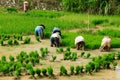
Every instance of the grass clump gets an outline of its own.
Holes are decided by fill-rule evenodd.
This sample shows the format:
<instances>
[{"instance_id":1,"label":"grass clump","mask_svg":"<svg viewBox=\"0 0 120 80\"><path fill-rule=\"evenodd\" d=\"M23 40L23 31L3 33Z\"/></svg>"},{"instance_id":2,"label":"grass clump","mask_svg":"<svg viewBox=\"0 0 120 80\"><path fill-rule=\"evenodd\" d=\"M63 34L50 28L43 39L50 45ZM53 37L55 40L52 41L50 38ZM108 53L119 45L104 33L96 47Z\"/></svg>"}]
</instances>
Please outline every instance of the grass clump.
<instances>
[{"instance_id":1,"label":"grass clump","mask_svg":"<svg viewBox=\"0 0 120 80\"><path fill-rule=\"evenodd\" d=\"M60 53L64 52L63 48L59 47L61 48L57 48L56 51L56 52Z\"/></svg>"},{"instance_id":2,"label":"grass clump","mask_svg":"<svg viewBox=\"0 0 120 80\"><path fill-rule=\"evenodd\" d=\"M11 45L9 46L13 45L13 40L11 39L9 39L7 43L9 44L7 45Z\"/></svg>"},{"instance_id":3,"label":"grass clump","mask_svg":"<svg viewBox=\"0 0 120 80\"><path fill-rule=\"evenodd\" d=\"M63 66L61 66L60 69L60 75L69 75L67 73L67 69Z\"/></svg>"},{"instance_id":4,"label":"grass clump","mask_svg":"<svg viewBox=\"0 0 120 80\"><path fill-rule=\"evenodd\" d=\"M2 38L0 41L1 46L5 45L4 44L4 40Z\"/></svg>"},{"instance_id":5,"label":"grass clump","mask_svg":"<svg viewBox=\"0 0 120 80\"><path fill-rule=\"evenodd\" d=\"M41 71L38 67L35 71L35 72L40 78L41 74Z\"/></svg>"},{"instance_id":6,"label":"grass clump","mask_svg":"<svg viewBox=\"0 0 120 80\"><path fill-rule=\"evenodd\" d=\"M41 73L42 71L43 76L47 76L47 69L43 68L42 67Z\"/></svg>"},{"instance_id":7,"label":"grass clump","mask_svg":"<svg viewBox=\"0 0 120 80\"><path fill-rule=\"evenodd\" d=\"M73 75L74 73L74 66L70 66L70 74Z\"/></svg>"},{"instance_id":8,"label":"grass clump","mask_svg":"<svg viewBox=\"0 0 120 80\"><path fill-rule=\"evenodd\" d=\"M19 45L19 43L16 39L13 41L14 45Z\"/></svg>"},{"instance_id":9,"label":"grass clump","mask_svg":"<svg viewBox=\"0 0 120 80\"><path fill-rule=\"evenodd\" d=\"M54 62L56 60L57 56L53 55L52 56L52 62Z\"/></svg>"},{"instance_id":10,"label":"grass clump","mask_svg":"<svg viewBox=\"0 0 120 80\"><path fill-rule=\"evenodd\" d=\"M24 44L29 44L31 40L30 37L25 37L24 42Z\"/></svg>"},{"instance_id":11,"label":"grass clump","mask_svg":"<svg viewBox=\"0 0 120 80\"><path fill-rule=\"evenodd\" d=\"M49 77L53 77L54 76L53 72L53 68L52 67L48 67L47 70Z\"/></svg>"}]
</instances>

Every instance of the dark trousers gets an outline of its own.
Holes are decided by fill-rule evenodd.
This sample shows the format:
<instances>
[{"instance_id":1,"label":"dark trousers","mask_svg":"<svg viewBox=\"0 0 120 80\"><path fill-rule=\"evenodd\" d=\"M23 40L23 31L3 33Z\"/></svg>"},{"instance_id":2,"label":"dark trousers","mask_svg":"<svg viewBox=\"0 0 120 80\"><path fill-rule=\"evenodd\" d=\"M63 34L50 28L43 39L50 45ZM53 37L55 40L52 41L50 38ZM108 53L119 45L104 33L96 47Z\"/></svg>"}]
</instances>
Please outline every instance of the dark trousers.
<instances>
[{"instance_id":1,"label":"dark trousers","mask_svg":"<svg viewBox=\"0 0 120 80\"><path fill-rule=\"evenodd\" d=\"M55 37L51 37L50 42L51 40L51 47L56 46L54 47L59 47L59 38Z\"/></svg>"}]
</instances>

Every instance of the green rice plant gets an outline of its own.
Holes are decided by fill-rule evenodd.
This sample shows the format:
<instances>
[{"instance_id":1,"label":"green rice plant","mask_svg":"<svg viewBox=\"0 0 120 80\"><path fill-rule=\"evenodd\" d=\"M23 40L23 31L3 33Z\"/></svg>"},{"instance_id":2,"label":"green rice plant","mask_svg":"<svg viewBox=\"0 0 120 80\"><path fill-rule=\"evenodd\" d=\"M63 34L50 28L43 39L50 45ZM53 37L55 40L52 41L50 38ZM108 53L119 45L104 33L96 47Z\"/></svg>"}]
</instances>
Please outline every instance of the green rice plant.
<instances>
[{"instance_id":1,"label":"green rice plant","mask_svg":"<svg viewBox=\"0 0 120 80\"><path fill-rule=\"evenodd\" d=\"M24 59L19 55L16 56L18 62L23 63Z\"/></svg>"},{"instance_id":2,"label":"green rice plant","mask_svg":"<svg viewBox=\"0 0 120 80\"><path fill-rule=\"evenodd\" d=\"M70 47L68 47L67 46L66 51L70 51Z\"/></svg>"},{"instance_id":3,"label":"green rice plant","mask_svg":"<svg viewBox=\"0 0 120 80\"><path fill-rule=\"evenodd\" d=\"M18 71L15 71L14 74L15 80L20 78L18 77L20 76Z\"/></svg>"},{"instance_id":4,"label":"green rice plant","mask_svg":"<svg viewBox=\"0 0 120 80\"><path fill-rule=\"evenodd\" d=\"M117 59L120 60L120 50L117 54Z\"/></svg>"},{"instance_id":5,"label":"green rice plant","mask_svg":"<svg viewBox=\"0 0 120 80\"><path fill-rule=\"evenodd\" d=\"M76 75L78 75L80 72L80 66L76 66L75 71L76 71Z\"/></svg>"},{"instance_id":6,"label":"green rice plant","mask_svg":"<svg viewBox=\"0 0 120 80\"><path fill-rule=\"evenodd\" d=\"M58 48L56 48L56 52L60 53L64 52L62 47Z\"/></svg>"},{"instance_id":7,"label":"green rice plant","mask_svg":"<svg viewBox=\"0 0 120 80\"><path fill-rule=\"evenodd\" d=\"M108 61L106 63L106 68L109 69L110 69L110 63L112 62Z\"/></svg>"},{"instance_id":8,"label":"green rice plant","mask_svg":"<svg viewBox=\"0 0 120 80\"><path fill-rule=\"evenodd\" d=\"M38 58L40 57L37 51L32 51L29 53L29 57Z\"/></svg>"},{"instance_id":9,"label":"green rice plant","mask_svg":"<svg viewBox=\"0 0 120 80\"><path fill-rule=\"evenodd\" d=\"M14 68L15 72L16 70L20 72L21 72L22 64L23 63L17 62L15 63L14 64Z\"/></svg>"},{"instance_id":10,"label":"green rice plant","mask_svg":"<svg viewBox=\"0 0 120 80\"><path fill-rule=\"evenodd\" d=\"M15 59L14 58L11 54L9 57L10 62L11 60L13 63Z\"/></svg>"},{"instance_id":11,"label":"green rice plant","mask_svg":"<svg viewBox=\"0 0 120 80\"><path fill-rule=\"evenodd\" d=\"M9 68L8 64L5 64L2 68L1 66L1 71L3 74L4 75L8 74L9 72L8 73L9 69Z\"/></svg>"},{"instance_id":12,"label":"green rice plant","mask_svg":"<svg viewBox=\"0 0 120 80\"><path fill-rule=\"evenodd\" d=\"M25 58L25 63L28 64L29 62L29 58L27 58L26 60Z\"/></svg>"},{"instance_id":13,"label":"green rice plant","mask_svg":"<svg viewBox=\"0 0 120 80\"><path fill-rule=\"evenodd\" d=\"M83 73L83 66L79 66L80 73Z\"/></svg>"},{"instance_id":14,"label":"green rice plant","mask_svg":"<svg viewBox=\"0 0 120 80\"><path fill-rule=\"evenodd\" d=\"M46 55L45 51L41 51L41 56L42 58L46 56Z\"/></svg>"},{"instance_id":15,"label":"green rice plant","mask_svg":"<svg viewBox=\"0 0 120 80\"><path fill-rule=\"evenodd\" d=\"M120 37L119 33L120 35L120 30L108 29L102 29L104 30L99 30L98 29L97 34L102 35L108 35L112 37L118 37L119 38Z\"/></svg>"},{"instance_id":16,"label":"green rice plant","mask_svg":"<svg viewBox=\"0 0 120 80\"><path fill-rule=\"evenodd\" d=\"M54 62L56 60L57 56L53 55L52 56L52 61Z\"/></svg>"},{"instance_id":17,"label":"green rice plant","mask_svg":"<svg viewBox=\"0 0 120 80\"><path fill-rule=\"evenodd\" d=\"M12 7L8 7L7 10L9 13L16 12L18 12L17 8Z\"/></svg>"},{"instance_id":18,"label":"green rice plant","mask_svg":"<svg viewBox=\"0 0 120 80\"><path fill-rule=\"evenodd\" d=\"M81 52L80 56L83 57L85 53L86 52Z\"/></svg>"},{"instance_id":19,"label":"green rice plant","mask_svg":"<svg viewBox=\"0 0 120 80\"><path fill-rule=\"evenodd\" d=\"M31 57L30 56L30 61L33 66L35 66L35 58Z\"/></svg>"},{"instance_id":20,"label":"green rice plant","mask_svg":"<svg viewBox=\"0 0 120 80\"><path fill-rule=\"evenodd\" d=\"M88 58L92 55L89 53L88 53L86 54L86 58Z\"/></svg>"},{"instance_id":21,"label":"green rice plant","mask_svg":"<svg viewBox=\"0 0 120 80\"><path fill-rule=\"evenodd\" d=\"M35 71L35 72L40 78L41 74L41 71L38 67Z\"/></svg>"},{"instance_id":22,"label":"green rice plant","mask_svg":"<svg viewBox=\"0 0 120 80\"><path fill-rule=\"evenodd\" d=\"M92 62L87 63L92 67L92 71L96 70L95 69L95 64L96 63Z\"/></svg>"},{"instance_id":23,"label":"green rice plant","mask_svg":"<svg viewBox=\"0 0 120 80\"><path fill-rule=\"evenodd\" d=\"M36 64L40 63L40 59L39 58L35 58L35 63L38 63Z\"/></svg>"},{"instance_id":24,"label":"green rice plant","mask_svg":"<svg viewBox=\"0 0 120 80\"><path fill-rule=\"evenodd\" d=\"M67 69L63 66L61 66L60 69L60 75L69 75L67 73Z\"/></svg>"},{"instance_id":25,"label":"green rice plant","mask_svg":"<svg viewBox=\"0 0 120 80\"><path fill-rule=\"evenodd\" d=\"M15 39L13 42L14 45L19 45L19 42Z\"/></svg>"},{"instance_id":26,"label":"green rice plant","mask_svg":"<svg viewBox=\"0 0 120 80\"><path fill-rule=\"evenodd\" d=\"M44 76L47 76L47 69L43 68L42 69L41 71Z\"/></svg>"},{"instance_id":27,"label":"green rice plant","mask_svg":"<svg viewBox=\"0 0 120 80\"><path fill-rule=\"evenodd\" d=\"M2 39L0 39L0 43L2 47L4 44L4 40Z\"/></svg>"},{"instance_id":28,"label":"green rice plant","mask_svg":"<svg viewBox=\"0 0 120 80\"><path fill-rule=\"evenodd\" d=\"M30 70L30 75L33 77L31 78L35 78L35 70L31 69Z\"/></svg>"},{"instance_id":29,"label":"green rice plant","mask_svg":"<svg viewBox=\"0 0 120 80\"><path fill-rule=\"evenodd\" d=\"M6 37L5 34L1 34L0 39L5 40Z\"/></svg>"},{"instance_id":30,"label":"green rice plant","mask_svg":"<svg viewBox=\"0 0 120 80\"><path fill-rule=\"evenodd\" d=\"M25 37L24 42L24 44L29 44L31 40L30 37Z\"/></svg>"},{"instance_id":31,"label":"green rice plant","mask_svg":"<svg viewBox=\"0 0 120 80\"><path fill-rule=\"evenodd\" d=\"M11 39L9 39L7 43L9 44L7 45L11 45L9 46L13 45L13 40Z\"/></svg>"},{"instance_id":32,"label":"green rice plant","mask_svg":"<svg viewBox=\"0 0 120 80\"><path fill-rule=\"evenodd\" d=\"M16 70L18 73L18 75L21 75L21 69L22 71L21 67L17 68Z\"/></svg>"},{"instance_id":33,"label":"green rice plant","mask_svg":"<svg viewBox=\"0 0 120 80\"><path fill-rule=\"evenodd\" d=\"M92 65L87 64L85 67L86 73L91 74L92 67L90 66Z\"/></svg>"},{"instance_id":34,"label":"green rice plant","mask_svg":"<svg viewBox=\"0 0 120 80\"><path fill-rule=\"evenodd\" d=\"M74 51L71 55L71 59L72 61L76 61L77 57L77 53L75 52Z\"/></svg>"},{"instance_id":35,"label":"green rice plant","mask_svg":"<svg viewBox=\"0 0 120 80\"><path fill-rule=\"evenodd\" d=\"M59 17L63 15L63 13L62 12L52 11L44 10L46 11L39 10L35 11L37 10L31 10L26 13L27 16L38 17L46 17L50 18Z\"/></svg>"},{"instance_id":36,"label":"green rice plant","mask_svg":"<svg viewBox=\"0 0 120 80\"><path fill-rule=\"evenodd\" d=\"M73 75L74 73L74 66L70 66L70 74Z\"/></svg>"},{"instance_id":37,"label":"green rice plant","mask_svg":"<svg viewBox=\"0 0 120 80\"><path fill-rule=\"evenodd\" d=\"M41 56L41 57L45 57L48 53L48 51L49 53L48 48L40 48Z\"/></svg>"},{"instance_id":38,"label":"green rice plant","mask_svg":"<svg viewBox=\"0 0 120 80\"><path fill-rule=\"evenodd\" d=\"M40 48L40 51L43 51L43 48Z\"/></svg>"},{"instance_id":39,"label":"green rice plant","mask_svg":"<svg viewBox=\"0 0 120 80\"><path fill-rule=\"evenodd\" d=\"M1 59L1 61L6 62L7 60L6 61L6 56L2 56Z\"/></svg>"},{"instance_id":40,"label":"green rice plant","mask_svg":"<svg viewBox=\"0 0 120 80\"><path fill-rule=\"evenodd\" d=\"M18 40L22 41L23 39L21 34L18 34L17 37Z\"/></svg>"},{"instance_id":41,"label":"green rice plant","mask_svg":"<svg viewBox=\"0 0 120 80\"><path fill-rule=\"evenodd\" d=\"M26 64L26 70L28 71L33 69L33 66L30 64Z\"/></svg>"},{"instance_id":42,"label":"green rice plant","mask_svg":"<svg viewBox=\"0 0 120 80\"><path fill-rule=\"evenodd\" d=\"M27 54L25 51L21 51L20 54L20 55L23 59Z\"/></svg>"},{"instance_id":43,"label":"green rice plant","mask_svg":"<svg viewBox=\"0 0 120 80\"><path fill-rule=\"evenodd\" d=\"M47 68L47 70L49 77L53 77L54 76L53 72L53 68L51 66Z\"/></svg>"},{"instance_id":44,"label":"green rice plant","mask_svg":"<svg viewBox=\"0 0 120 80\"><path fill-rule=\"evenodd\" d=\"M95 72L98 72L100 68L100 64L97 62L95 62Z\"/></svg>"},{"instance_id":45,"label":"green rice plant","mask_svg":"<svg viewBox=\"0 0 120 80\"><path fill-rule=\"evenodd\" d=\"M13 75L14 67L12 66L9 67L9 72L12 77Z\"/></svg>"},{"instance_id":46,"label":"green rice plant","mask_svg":"<svg viewBox=\"0 0 120 80\"><path fill-rule=\"evenodd\" d=\"M118 64L118 62L114 61L113 64L113 68L115 71L115 69Z\"/></svg>"},{"instance_id":47,"label":"green rice plant","mask_svg":"<svg viewBox=\"0 0 120 80\"><path fill-rule=\"evenodd\" d=\"M98 25L104 23L108 23L109 22L108 19L99 19L97 20L93 20L91 23L95 25Z\"/></svg>"},{"instance_id":48,"label":"green rice plant","mask_svg":"<svg viewBox=\"0 0 120 80\"><path fill-rule=\"evenodd\" d=\"M70 60L71 58L71 52L67 51L68 52L65 52L63 56L64 60Z\"/></svg>"},{"instance_id":49,"label":"green rice plant","mask_svg":"<svg viewBox=\"0 0 120 80\"><path fill-rule=\"evenodd\" d=\"M114 52L110 52L112 53L108 54L108 57L110 61L111 61L115 60L115 53Z\"/></svg>"},{"instance_id":50,"label":"green rice plant","mask_svg":"<svg viewBox=\"0 0 120 80\"><path fill-rule=\"evenodd\" d=\"M48 48L45 48L44 50L47 55L49 51L48 52Z\"/></svg>"}]
</instances>

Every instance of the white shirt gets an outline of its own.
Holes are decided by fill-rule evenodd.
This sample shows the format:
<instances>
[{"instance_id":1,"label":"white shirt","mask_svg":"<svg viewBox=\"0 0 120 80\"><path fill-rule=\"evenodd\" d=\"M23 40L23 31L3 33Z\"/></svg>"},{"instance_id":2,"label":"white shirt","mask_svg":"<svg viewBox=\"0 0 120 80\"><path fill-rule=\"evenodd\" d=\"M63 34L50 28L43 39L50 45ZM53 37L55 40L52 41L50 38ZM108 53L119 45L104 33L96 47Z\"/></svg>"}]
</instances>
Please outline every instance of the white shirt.
<instances>
[{"instance_id":1,"label":"white shirt","mask_svg":"<svg viewBox=\"0 0 120 80\"><path fill-rule=\"evenodd\" d=\"M62 43L61 37L60 37L59 33L54 33L50 36L52 37L56 37L59 38L59 42Z\"/></svg>"},{"instance_id":2,"label":"white shirt","mask_svg":"<svg viewBox=\"0 0 120 80\"><path fill-rule=\"evenodd\" d=\"M77 36L75 39L75 45L80 42L85 40L84 39L82 36Z\"/></svg>"}]
</instances>

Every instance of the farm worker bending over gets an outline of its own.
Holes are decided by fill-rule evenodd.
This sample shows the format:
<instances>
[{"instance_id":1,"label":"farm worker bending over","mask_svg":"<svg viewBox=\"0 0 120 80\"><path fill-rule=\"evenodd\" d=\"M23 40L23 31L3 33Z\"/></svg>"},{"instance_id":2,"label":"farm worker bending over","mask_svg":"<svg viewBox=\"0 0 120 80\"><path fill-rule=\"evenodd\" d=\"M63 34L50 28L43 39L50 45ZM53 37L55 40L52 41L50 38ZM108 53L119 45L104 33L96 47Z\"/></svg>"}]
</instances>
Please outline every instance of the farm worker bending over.
<instances>
[{"instance_id":1,"label":"farm worker bending over","mask_svg":"<svg viewBox=\"0 0 120 80\"><path fill-rule=\"evenodd\" d=\"M42 24L38 25L35 29L35 34L38 38L39 36L39 39L43 39L44 37L44 32L45 26Z\"/></svg>"},{"instance_id":2,"label":"farm worker bending over","mask_svg":"<svg viewBox=\"0 0 120 80\"><path fill-rule=\"evenodd\" d=\"M58 32L59 32L59 33L61 37L61 30L59 28L55 27L54 28L52 32L52 34Z\"/></svg>"},{"instance_id":3,"label":"farm worker bending over","mask_svg":"<svg viewBox=\"0 0 120 80\"><path fill-rule=\"evenodd\" d=\"M75 45L77 50L80 50L80 48L83 50L85 50L85 42L83 37L81 36L77 36L75 39Z\"/></svg>"},{"instance_id":4,"label":"farm worker bending over","mask_svg":"<svg viewBox=\"0 0 120 80\"><path fill-rule=\"evenodd\" d=\"M59 45L62 44L61 35L60 37L59 32L55 32L57 33L53 33L50 38L51 46L52 48L54 44L55 47L57 47L61 46Z\"/></svg>"},{"instance_id":5,"label":"farm worker bending over","mask_svg":"<svg viewBox=\"0 0 120 80\"><path fill-rule=\"evenodd\" d=\"M104 38L102 40L100 48L100 51L103 51L105 49L108 51L110 51L111 45L111 38L108 36L104 36Z\"/></svg>"}]
</instances>

